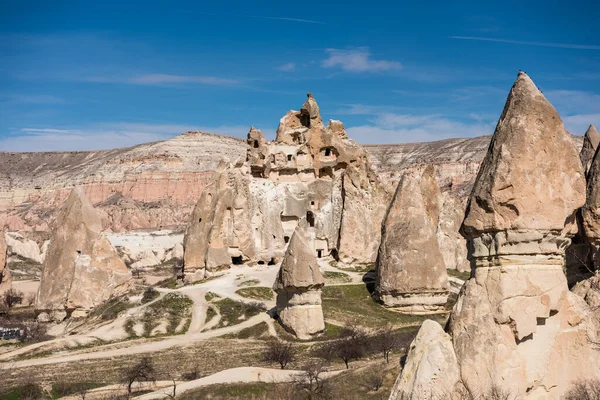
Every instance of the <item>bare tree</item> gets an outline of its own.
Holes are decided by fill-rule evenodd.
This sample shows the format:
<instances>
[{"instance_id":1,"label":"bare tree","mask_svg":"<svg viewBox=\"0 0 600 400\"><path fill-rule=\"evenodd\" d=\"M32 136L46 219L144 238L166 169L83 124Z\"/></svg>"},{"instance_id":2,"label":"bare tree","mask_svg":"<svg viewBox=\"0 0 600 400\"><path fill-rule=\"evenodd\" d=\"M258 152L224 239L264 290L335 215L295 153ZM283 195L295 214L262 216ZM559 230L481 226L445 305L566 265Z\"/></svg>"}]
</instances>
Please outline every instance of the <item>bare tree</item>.
<instances>
[{"instance_id":1,"label":"bare tree","mask_svg":"<svg viewBox=\"0 0 600 400\"><path fill-rule=\"evenodd\" d=\"M295 391L303 396L307 400L326 399L330 398L331 394L331 388L323 376L325 370L323 362L311 361L302 368L303 372L294 382L294 387Z\"/></svg>"},{"instance_id":2,"label":"bare tree","mask_svg":"<svg viewBox=\"0 0 600 400\"><path fill-rule=\"evenodd\" d=\"M362 358L365 354L367 342L367 335L363 328L362 328L355 323L349 323L344 327L340 333L341 339L338 340L335 345L335 354L344 361L346 367L348 370L350 361Z\"/></svg>"},{"instance_id":3,"label":"bare tree","mask_svg":"<svg viewBox=\"0 0 600 400\"><path fill-rule=\"evenodd\" d=\"M383 354L386 363L389 363L389 356L391 352L395 349L399 347L399 338L397 334L389 324L387 327L378 332L378 333L373 339L373 348L377 351Z\"/></svg>"},{"instance_id":4,"label":"bare tree","mask_svg":"<svg viewBox=\"0 0 600 400\"><path fill-rule=\"evenodd\" d=\"M126 385L128 394L126 398L130 398L132 390L132 386L134 382L156 382L156 371L153 364L151 357L143 357L138 363L133 366L129 368L123 369L122 374L122 382Z\"/></svg>"},{"instance_id":5,"label":"bare tree","mask_svg":"<svg viewBox=\"0 0 600 400\"><path fill-rule=\"evenodd\" d=\"M7 307L9 309L13 308L14 306L18 304L22 304L24 297L24 293L13 288L11 288L6 291L5 292L3 296L3 301L4 303Z\"/></svg>"},{"instance_id":6,"label":"bare tree","mask_svg":"<svg viewBox=\"0 0 600 400\"><path fill-rule=\"evenodd\" d=\"M575 382L563 397L564 400L596 400L600 399L600 381L588 379Z\"/></svg>"},{"instance_id":7,"label":"bare tree","mask_svg":"<svg viewBox=\"0 0 600 400\"><path fill-rule=\"evenodd\" d=\"M276 339L274 339L268 342L263 354L263 360L269 362L276 362L280 364L281 369L285 369L288 363L293 362L295 359L297 351L290 342L286 342Z\"/></svg>"}]
</instances>

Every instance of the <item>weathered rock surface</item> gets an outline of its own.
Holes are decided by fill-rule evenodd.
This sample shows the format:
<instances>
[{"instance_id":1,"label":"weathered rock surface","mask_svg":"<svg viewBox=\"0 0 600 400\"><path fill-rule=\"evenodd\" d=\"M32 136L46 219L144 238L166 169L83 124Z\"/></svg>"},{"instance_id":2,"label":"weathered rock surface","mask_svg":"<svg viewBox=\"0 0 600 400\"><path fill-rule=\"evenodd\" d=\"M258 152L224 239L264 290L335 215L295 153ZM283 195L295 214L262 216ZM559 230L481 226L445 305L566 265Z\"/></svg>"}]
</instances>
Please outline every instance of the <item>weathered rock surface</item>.
<instances>
[{"instance_id":1,"label":"weathered rock surface","mask_svg":"<svg viewBox=\"0 0 600 400\"><path fill-rule=\"evenodd\" d=\"M589 126L589 127L585 134L584 133L583 144L580 153L580 159L586 173L588 172L593 158L600 142L600 134L597 130L593 124Z\"/></svg>"},{"instance_id":2,"label":"weathered rock surface","mask_svg":"<svg viewBox=\"0 0 600 400\"><path fill-rule=\"evenodd\" d=\"M383 225L381 245L377 262L377 274L376 295L386 305L408 312L429 312L443 309L448 297L448 277L443 257L440 251L436 234L442 198L433 174L433 167L428 167L421 173L411 172L404 175L399 184Z\"/></svg>"},{"instance_id":3,"label":"weathered rock surface","mask_svg":"<svg viewBox=\"0 0 600 400\"><path fill-rule=\"evenodd\" d=\"M331 121L327 127L323 125L315 99L310 94L300 111L290 111L281 119L275 142L267 142L259 130L252 127L248 135L248 149L246 162L221 168L202 195L195 209L186 233L184 262L187 279L202 279L205 273L242 263L274 264L283 258L286 246L301 219L306 218L314 253L319 257L333 256L344 262L371 264L375 262L380 236L380 226L389 200L389 196L371 169L367 153L353 141L347 139L343 125L338 121Z\"/></svg>"},{"instance_id":4,"label":"weathered rock surface","mask_svg":"<svg viewBox=\"0 0 600 400\"><path fill-rule=\"evenodd\" d=\"M101 232L101 220L81 188L75 188L58 216L44 265L35 307L37 313L49 313L54 320L59 320L75 310L89 310L105 301L112 296L122 294L130 288L131 274L108 240Z\"/></svg>"},{"instance_id":5,"label":"weathered rock surface","mask_svg":"<svg viewBox=\"0 0 600 400\"><path fill-rule=\"evenodd\" d=\"M454 392L455 386L460 380L459 367L450 336L442 328L437 322L430 320L425 320L422 325L417 335L411 344L407 356L407 361L397 379L391 392L390 399L409 400L432 399L445 398Z\"/></svg>"},{"instance_id":6,"label":"weathered rock surface","mask_svg":"<svg viewBox=\"0 0 600 400\"><path fill-rule=\"evenodd\" d=\"M4 232L0 229L0 296L7 290L11 289L12 285L12 281L11 274L6 262L7 260L7 246Z\"/></svg>"},{"instance_id":7,"label":"weathered rock surface","mask_svg":"<svg viewBox=\"0 0 600 400\"><path fill-rule=\"evenodd\" d=\"M314 253L313 247L310 243L309 233L306 227L306 221L302 220L294 232L290 241L274 284L273 289L277 294L277 303L276 307L280 322L284 328L301 339L308 339L324 330L324 320L321 305L321 289L324 285L324 278L320 271L317 259Z\"/></svg>"},{"instance_id":8,"label":"weathered rock surface","mask_svg":"<svg viewBox=\"0 0 600 400\"><path fill-rule=\"evenodd\" d=\"M599 369L600 355L588 340L596 335L595 324L589 308L582 299L570 292L562 269L565 249L576 230L574 213L585 202L583 170L575 149L556 112L526 75L520 73L508 97L506 105L474 186L461 229L468 241L469 256L474 270L473 276L463 287L451 316L449 330L460 371L460 379L456 384L463 384L471 394L484 393L497 386L522 399L558 399L576 379L600 377Z\"/></svg>"},{"instance_id":9,"label":"weathered rock surface","mask_svg":"<svg viewBox=\"0 0 600 400\"><path fill-rule=\"evenodd\" d=\"M586 202L581 211L583 229L585 236L591 247L592 258L595 269L600 269L600 157L596 156L592 159L587 176L587 181Z\"/></svg>"},{"instance_id":10,"label":"weathered rock surface","mask_svg":"<svg viewBox=\"0 0 600 400\"><path fill-rule=\"evenodd\" d=\"M437 238L440 250L443 257L446 268L451 269L455 269L462 272L470 270L470 266L467 257L467 253L466 240L460 235L459 231L464 215L464 208L458 197L452 191L442 192L442 199L437 230Z\"/></svg>"}]
</instances>

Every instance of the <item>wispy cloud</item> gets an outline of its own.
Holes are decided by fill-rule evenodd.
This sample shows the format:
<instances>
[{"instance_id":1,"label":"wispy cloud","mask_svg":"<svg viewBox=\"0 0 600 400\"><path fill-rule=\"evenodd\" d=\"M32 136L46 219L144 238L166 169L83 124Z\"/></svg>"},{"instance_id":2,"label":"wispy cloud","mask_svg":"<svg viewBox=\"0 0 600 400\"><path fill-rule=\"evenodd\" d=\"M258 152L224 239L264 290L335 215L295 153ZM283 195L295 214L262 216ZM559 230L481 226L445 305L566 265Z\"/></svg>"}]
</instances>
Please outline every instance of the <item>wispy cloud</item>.
<instances>
[{"instance_id":1,"label":"wispy cloud","mask_svg":"<svg viewBox=\"0 0 600 400\"><path fill-rule=\"evenodd\" d=\"M567 130L573 134L582 135L587 129L590 124L600 125L600 94L585 91L567 90L552 90L544 93L550 102L554 105L561 116Z\"/></svg>"},{"instance_id":2,"label":"wispy cloud","mask_svg":"<svg viewBox=\"0 0 600 400\"><path fill-rule=\"evenodd\" d=\"M234 14L212 13L199 13L200 15L213 16L225 17L230 18L234 17L237 18L250 18L257 19L272 20L292 22L314 24L325 25L329 25L329 23L315 20L298 18L290 17L266 16L262 15L250 15Z\"/></svg>"},{"instance_id":3,"label":"wispy cloud","mask_svg":"<svg viewBox=\"0 0 600 400\"><path fill-rule=\"evenodd\" d=\"M588 45L576 44L554 43L548 42L526 41L514 40L498 38L479 37L467 36L450 36L449 38L453 39L466 40L479 41L496 42L513 44L524 45L547 47L560 48L577 49L584 50L600 50L600 45Z\"/></svg>"},{"instance_id":4,"label":"wispy cloud","mask_svg":"<svg viewBox=\"0 0 600 400\"><path fill-rule=\"evenodd\" d=\"M0 95L0 102L6 102L22 104L44 104L51 105L64 104L67 102L62 98L57 96L51 95L12 95L4 96Z\"/></svg>"},{"instance_id":5,"label":"wispy cloud","mask_svg":"<svg viewBox=\"0 0 600 400\"><path fill-rule=\"evenodd\" d=\"M279 66L274 69L285 72L291 72L295 71L296 67L295 63L291 63L291 62Z\"/></svg>"},{"instance_id":6,"label":"wispy cloud","mask_svg":"<svg viewBox=\"0 0 600 400\"><path fill-rule=\"evenodd\" d=\"M226 86L238 84L239 80L221 78L210 76L191 76L181 75L159 74L148 74L130 78L128 82L136 84L149 85L175 83L197 83L207 85L226 85Z\"/></svg>"},{"instance_id":7,"label":"wispy cloud","mask_svg":"<svg viewBox=\"0 0 600 400\"><path fill-rule=\"evenodd\" d=\"M71 151L96 150L129 147L137 144L165 140L189 130L223 134L233 136L244 137L248 131L249 127L244 125L198 126L191 124L164 124L122 123L111 123L97 124L80 128L31 127L21 129L15 133L0 139L0 151L30 152L35 151Z\"/></svg>"},{"instance_id":8,"label":"wispy cloud","mask_svg":"<svg viewBox=\"0 0 600 400\"><path fill-rule=\"evenodd\" d=\"M327 59L323 60L322 65L325 68L340 68L345 71L357 73L360 72L382 72L402 69L401 63L394 61L372 59L369 49L365 47L351 49L335 49L331 48L325 50L328 55Z\"/></svg>"},{"instance_id":9,"label":"wispy cloud","mask_svg":"<svg viewBox=\"0 0 600 400\"><path fill-rule=\"evenodd\" d=\"M494 123L478 121L461 121L438 115L386 115L372 120L370 124L361 125L347 128L348 135L360 143L368 144L399 143L405 143L431 141L461 137L473 137L491 134L494 129Z\"/></svg>"}]
</instances>

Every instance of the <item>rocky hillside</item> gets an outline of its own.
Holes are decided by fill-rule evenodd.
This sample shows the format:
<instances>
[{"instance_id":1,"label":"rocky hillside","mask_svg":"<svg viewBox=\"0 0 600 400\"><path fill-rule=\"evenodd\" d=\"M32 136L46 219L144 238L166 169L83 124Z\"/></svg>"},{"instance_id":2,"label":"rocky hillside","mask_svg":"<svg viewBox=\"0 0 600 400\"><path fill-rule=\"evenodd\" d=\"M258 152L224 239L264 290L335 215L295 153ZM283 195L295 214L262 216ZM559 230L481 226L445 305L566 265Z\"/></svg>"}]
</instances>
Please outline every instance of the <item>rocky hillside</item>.
<instances>
[{"instance_id":1,"label":"rocky hillside","mask_svg":"<svg viewBox=\"0 0 600 400\"><path fill-rule=\"evenodd\" d=\"M212 172L221 160L233 161L246 158L247 142L239 138L196 132L187 132L169 140L113 150L82 152L0 153L0 223L5 223L8 231L47 231L56 214L74 186L83 185L86 194L103 215L103 228L118 232L147 228L185 225L191 212ZM454 139L432 142L389 145L365 145L373 164L390 191L404 171L427 164L435 165L437 181L443 189L455 191L461 199L466 198L488 146L490 135L474 138ZM575 146L581 147L581 137L574 136Z\"/></svg>"}]
</instances>

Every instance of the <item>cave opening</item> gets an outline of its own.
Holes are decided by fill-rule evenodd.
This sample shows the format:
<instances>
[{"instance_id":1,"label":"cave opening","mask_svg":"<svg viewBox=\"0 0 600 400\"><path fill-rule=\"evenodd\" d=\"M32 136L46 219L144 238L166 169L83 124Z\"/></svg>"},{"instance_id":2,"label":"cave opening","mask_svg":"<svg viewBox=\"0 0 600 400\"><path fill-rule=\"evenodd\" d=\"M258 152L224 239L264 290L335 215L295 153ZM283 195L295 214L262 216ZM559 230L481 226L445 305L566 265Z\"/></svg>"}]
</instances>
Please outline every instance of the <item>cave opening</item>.
<instances>
[{"instance_id":1,"label":"cave opening","mask_svg":"<svg viewBox=\"0 0 600 400\"><path fill-rule=\"evenodd\" d=\"M307 211L306 216L307 221L310 227L314 227L315 224L314 215L311 211Z\"/></svg>"},{"instance_id":2,"label":"cave opening","mask_svg":"<svg viewBox=\"0 0 600 400\"><path fill-rule=\"evenodd\" d=\"M243 263L243 257L241 256L236 256L231 258L233 266L234 265L242 265Z\"/></svg>"}]
</instances>

